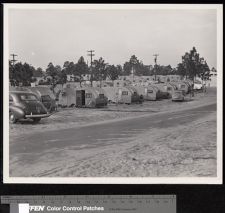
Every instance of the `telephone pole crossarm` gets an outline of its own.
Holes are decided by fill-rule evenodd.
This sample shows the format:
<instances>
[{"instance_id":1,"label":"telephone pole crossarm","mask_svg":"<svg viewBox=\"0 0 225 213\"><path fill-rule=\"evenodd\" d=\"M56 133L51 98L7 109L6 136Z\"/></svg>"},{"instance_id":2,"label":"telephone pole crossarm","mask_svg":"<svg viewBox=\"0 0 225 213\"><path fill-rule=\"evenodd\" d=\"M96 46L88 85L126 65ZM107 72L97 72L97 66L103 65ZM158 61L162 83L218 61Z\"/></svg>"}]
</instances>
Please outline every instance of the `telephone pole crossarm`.
<instances>
[{"instance_id":1,"label":"telephone pole crossarm","mask_svg":"<svg viewBox=\"0 0 225 213\"><path fill-rule=\"evenodd\" d=\"M10 60L13 64L14 67L16 61L18 61L14 58L19 55L14 54L10 54L10 57L11 55L13 59L11 60Z\"/></svg>"}]
</instances>

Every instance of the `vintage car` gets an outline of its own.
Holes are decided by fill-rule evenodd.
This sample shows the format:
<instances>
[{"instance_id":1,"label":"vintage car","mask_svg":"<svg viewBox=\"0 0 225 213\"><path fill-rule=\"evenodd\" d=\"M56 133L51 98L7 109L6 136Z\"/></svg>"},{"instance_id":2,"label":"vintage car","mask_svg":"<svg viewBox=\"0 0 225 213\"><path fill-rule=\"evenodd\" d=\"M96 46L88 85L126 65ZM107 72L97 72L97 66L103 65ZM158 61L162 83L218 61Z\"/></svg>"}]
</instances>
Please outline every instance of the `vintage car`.
<instances>
[{"instance_id":1,"label":"vintage car","mask_svg":"<svg viewBox=\"0 0 225 213\"><path fill-rule=\"evenodd\" d=\"M43 118L48 117L51 115L45 107L38 99L38 98L34 93L23 91L10 91L9 96L9 119L10 123L15 123L20 119L28 119L28 118L32 119L35 123L40 121L42 117Z\"/></svg>"},{"instance_id":2,"label":"vintage car","mask_svg":"<svg viewBox=\"0 0 225 213\"><path fill-rule=\"evenodd\" d=\"M57 107L56 103L55 98L53 95L53 94L49 88L45 87L30 87L29 90L37 95L38 98L43 104L49 112L52 112L57 111Z\"/></svg>"},{"instance_id":3,"label":"vintage car","mask_svg":"<svg viewBox=\"0 0 225 213\"><path fill-rule=\"evenodd\" d=\"M175 90L172 94L172 101L184 101L185 97L184 96L184 91L182 90Z\"/></svg>"}]
</instances>

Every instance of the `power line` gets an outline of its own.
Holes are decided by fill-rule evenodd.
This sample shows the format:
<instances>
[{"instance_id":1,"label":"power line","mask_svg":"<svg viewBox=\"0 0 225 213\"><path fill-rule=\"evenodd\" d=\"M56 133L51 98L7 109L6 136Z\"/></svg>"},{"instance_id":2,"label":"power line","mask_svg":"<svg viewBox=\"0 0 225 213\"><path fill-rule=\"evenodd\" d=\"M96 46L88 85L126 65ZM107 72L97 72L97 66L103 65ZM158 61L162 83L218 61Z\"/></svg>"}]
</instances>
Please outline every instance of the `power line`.
<instances>
[{"instance_id":1,"label":"power line","mask_svg":"<svg viewBox=\"0 0 225 213\"><path fill-rule=\"evenodd\" d=\"M159 54L153 54L154 58L155 66L155 79L156 81L156 76L157 62L157 56L158 58Z\"/></svg>"}]
</instances>

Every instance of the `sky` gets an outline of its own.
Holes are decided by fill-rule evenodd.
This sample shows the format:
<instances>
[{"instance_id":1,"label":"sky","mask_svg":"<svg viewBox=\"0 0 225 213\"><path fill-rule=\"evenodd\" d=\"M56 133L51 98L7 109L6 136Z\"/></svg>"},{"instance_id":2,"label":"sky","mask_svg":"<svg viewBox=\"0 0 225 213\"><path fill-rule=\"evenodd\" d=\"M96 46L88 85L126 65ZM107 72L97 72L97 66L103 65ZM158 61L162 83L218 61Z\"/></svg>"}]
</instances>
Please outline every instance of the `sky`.
<instances>
[{"instance_id":1,"label":"sky","mask_svg":"<svg viewBox=\"0 0 225 213\"><path fill-rule=\"evenodd\" d=\"M55 65L63 66L65 61L70 61L77 62L81 55L90 63L90 57L87 56L87 50L95 50L94 60L102 57L108 64L119 64L123 65L132 55L136 55L138 59L147 65L154 64L154 60L153 54L159 54L158 60L158 64L176 67L181 61L181 57L184 53L190 51L194 45L201 56L205 58L210 68L216 66L217 39L216 30L216 10L203 10L195 9L183 10L179 9L175 10L150 9L142 10L99 10L95 9L89 10L61 9L10 9L8 26L9 28L9 54L14 53L18 55L16 59L19 61L26 62L36 67L46 68L50 61Z\"/></svg>"}]
</instances>

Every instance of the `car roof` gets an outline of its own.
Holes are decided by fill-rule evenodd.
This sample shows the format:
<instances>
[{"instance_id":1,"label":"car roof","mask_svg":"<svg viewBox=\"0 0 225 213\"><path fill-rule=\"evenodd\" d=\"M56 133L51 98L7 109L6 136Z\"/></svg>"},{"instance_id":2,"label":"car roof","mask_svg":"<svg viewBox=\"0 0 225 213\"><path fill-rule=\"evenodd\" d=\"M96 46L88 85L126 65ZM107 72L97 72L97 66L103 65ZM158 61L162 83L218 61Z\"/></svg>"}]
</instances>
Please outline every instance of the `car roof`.
<instances>
[{"instance_id":1,"label":"car roof","mask_svg":"<svg viewBox=\"0 0 225 213\"><path fill-rule=\"evenodd\" d=\"M29 94L36 95L34 93L27 91L11 91L8 93L13 94Z\"/></svg>"}]
</instances>

